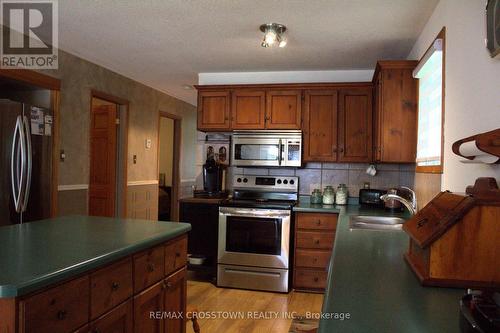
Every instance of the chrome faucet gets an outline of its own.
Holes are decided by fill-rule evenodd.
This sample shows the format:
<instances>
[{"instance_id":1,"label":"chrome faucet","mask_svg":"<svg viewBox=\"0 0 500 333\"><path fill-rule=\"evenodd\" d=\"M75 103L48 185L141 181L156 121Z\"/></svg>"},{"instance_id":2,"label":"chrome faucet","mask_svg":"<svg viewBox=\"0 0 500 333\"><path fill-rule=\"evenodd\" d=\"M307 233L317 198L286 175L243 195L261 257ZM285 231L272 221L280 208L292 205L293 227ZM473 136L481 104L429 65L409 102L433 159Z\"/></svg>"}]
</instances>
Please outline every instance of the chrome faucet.
<instances>
[{"instance_id":1,"label":"chrome faucet","mask_svg":"<svg viewBox=\"0 0 500 333\"><path fill-rule=\"evenodd\" d=\"M417 199L416 194L411 188L403 186L399 188L406 190L411 194L411 198L410 200L402 197L400 195L394 194L384 194L379 198L385 202L388 200L392 199L400 202L407 208L411 215L415 215L417 211Z\"/></svg>"}]
</instances>

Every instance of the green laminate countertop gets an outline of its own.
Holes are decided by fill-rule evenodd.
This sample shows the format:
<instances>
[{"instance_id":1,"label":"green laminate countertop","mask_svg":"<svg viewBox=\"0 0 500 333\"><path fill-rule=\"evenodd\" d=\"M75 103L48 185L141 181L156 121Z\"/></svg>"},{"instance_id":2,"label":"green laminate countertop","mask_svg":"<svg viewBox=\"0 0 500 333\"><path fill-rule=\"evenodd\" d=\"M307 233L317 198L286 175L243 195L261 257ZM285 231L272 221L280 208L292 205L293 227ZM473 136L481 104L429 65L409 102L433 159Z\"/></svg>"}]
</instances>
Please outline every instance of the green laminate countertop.
<instances>
[{"instance_id":1,"label":"green laminate countertop","mask_svg":"<svg viewBox=\"0 0 500 333\"><path fill-rule=\"evenodd\" d=\"M20 296L72 277L173 238L189 231L191 227L188 223L156 222L141 220L80 216L68 216L16 225L0 227L0 298Z\"/></svg>"},{"instance_id":2,"label":"green laminate countertop","mask_svg":"<svg viewBox=\"0 0 500 333\"><path fill-rule=\"evenodd\" d=\"M408 215L391 214L381 209L369 209L354 205L341 207L333 252L330 263L328 279L322 311L323 314L350 313L350 320L340 320L322 318L320 322L319 333L341 332L346 333L374 332L425 333L459 332L459 300L465 292L461 289L422 287L413 272L404 260L402 255L408 250L409 238L405 231L349 230L349 215L394 215L408 218Z\"/></svg>"}]
</instances>

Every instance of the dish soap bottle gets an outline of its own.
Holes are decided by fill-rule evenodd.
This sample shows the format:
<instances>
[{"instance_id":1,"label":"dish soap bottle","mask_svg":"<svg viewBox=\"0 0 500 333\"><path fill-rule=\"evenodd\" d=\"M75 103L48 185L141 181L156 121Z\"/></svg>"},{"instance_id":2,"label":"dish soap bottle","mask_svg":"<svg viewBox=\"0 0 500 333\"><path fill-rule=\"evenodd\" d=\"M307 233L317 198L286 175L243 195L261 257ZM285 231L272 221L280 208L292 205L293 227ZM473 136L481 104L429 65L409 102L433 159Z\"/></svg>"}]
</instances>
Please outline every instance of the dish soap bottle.
<instances>
[{"instance_id":1,"label":"dish soap bottle","mask_svg":"<svg viewBox=\"0 0 500 333\"><path fill-rule=\"evenodd\" d=\"M341 184L337 187L336 196L336 203L339 205L346 205L347 203L348 194L348 190L345 184Z\"/></svg>"}]
</instances>

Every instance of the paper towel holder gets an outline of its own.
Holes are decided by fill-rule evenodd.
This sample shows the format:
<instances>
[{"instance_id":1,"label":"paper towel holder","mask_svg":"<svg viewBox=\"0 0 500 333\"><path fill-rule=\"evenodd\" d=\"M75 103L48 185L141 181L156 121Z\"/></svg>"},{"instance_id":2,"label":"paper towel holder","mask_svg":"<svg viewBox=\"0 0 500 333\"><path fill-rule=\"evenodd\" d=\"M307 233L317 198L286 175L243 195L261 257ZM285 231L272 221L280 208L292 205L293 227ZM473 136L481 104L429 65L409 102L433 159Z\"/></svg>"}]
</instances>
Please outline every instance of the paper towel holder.
<instances>
[{"instance_id":1,"label":"paper towel holder","mask_svg":"<svg viewBox=\"0 0 500 333\"><path fill-rule=\"evenodd\" d=\"M500 164L500 132L500 128L494 130L474 135L457 141L452 145L452 149L455 154L460 156L468 160L473 161L475 158L475 156L465 156L460 153L460 146L468 142L474 141L478 149L483 152L497 157L499 158L494 164Z\"/></svg>"}]
</instances>

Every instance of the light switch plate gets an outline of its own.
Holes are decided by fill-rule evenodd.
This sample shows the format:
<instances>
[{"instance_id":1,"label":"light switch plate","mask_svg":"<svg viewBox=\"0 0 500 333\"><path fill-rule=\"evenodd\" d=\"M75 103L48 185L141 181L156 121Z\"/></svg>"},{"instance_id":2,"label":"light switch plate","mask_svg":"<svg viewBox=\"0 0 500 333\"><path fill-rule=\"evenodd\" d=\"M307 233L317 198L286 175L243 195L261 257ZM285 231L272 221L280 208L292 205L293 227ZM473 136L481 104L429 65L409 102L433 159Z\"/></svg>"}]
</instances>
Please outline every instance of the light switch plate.
<instances>
[{"instance_id":1,"label":"light switch plate","mask_svg":"<svg viewBox=\"0 0 500 333\"><path fill-rule=\"evenodd\" d=\"M146 139L145 144L146 149L150 149L152 145L152 143L151 139Z\"/></svg>"}]
</instances>

